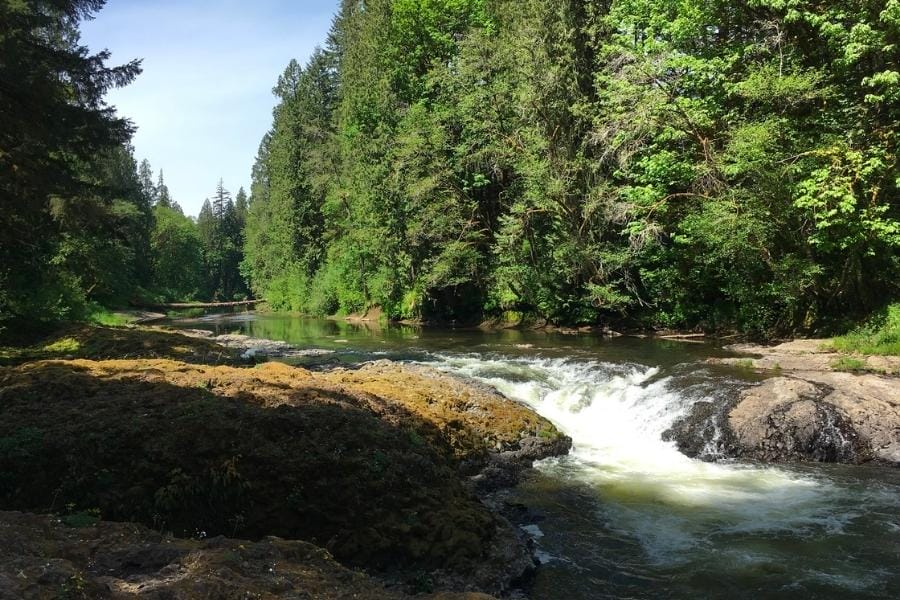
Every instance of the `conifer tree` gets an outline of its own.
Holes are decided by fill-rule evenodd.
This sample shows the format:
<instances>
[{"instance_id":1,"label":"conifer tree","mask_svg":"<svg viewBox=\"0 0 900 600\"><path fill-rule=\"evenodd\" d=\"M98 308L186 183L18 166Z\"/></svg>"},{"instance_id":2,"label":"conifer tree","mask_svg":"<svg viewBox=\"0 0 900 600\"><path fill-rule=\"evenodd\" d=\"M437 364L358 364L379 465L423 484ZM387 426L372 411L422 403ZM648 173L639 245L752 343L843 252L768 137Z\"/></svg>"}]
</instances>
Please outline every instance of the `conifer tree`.
<instances>
[{"instance_id":1,"label":"conifer tree","mask_svg":"<svg viewBox=\"0 0 900 600\"><path fill-rule=\"evenodd\" d=\"M160 169L156 189L156 203L167 208L175 208L176 205L172 199L168 188L164 181L163 169Z\"/></svg>"},{"instance_id":2,"label":"conifer tree","mask_svg":"<svg viewBox=\"0 0 900 600\"><path fill-rule=\"evenodd\" d=\"M72 315L92 293L91 286L65 267L66 261L58 257L64 240L63 223L76 224L78 216L88 213L86 205L111 196L98 163L129 140L133 125L116 115L103 99L108 89L126 85L140 73L138 60L116 67L107 66L108 51L93 54L79 42L78 23L93 16L105 3L101 0L34 0L0 3L0 116L0 200L4 207L0 214L0 316L32 314L42 318ZM104 219L95 219L95 223L111 223Z\"/></svg>"}]
</instances>

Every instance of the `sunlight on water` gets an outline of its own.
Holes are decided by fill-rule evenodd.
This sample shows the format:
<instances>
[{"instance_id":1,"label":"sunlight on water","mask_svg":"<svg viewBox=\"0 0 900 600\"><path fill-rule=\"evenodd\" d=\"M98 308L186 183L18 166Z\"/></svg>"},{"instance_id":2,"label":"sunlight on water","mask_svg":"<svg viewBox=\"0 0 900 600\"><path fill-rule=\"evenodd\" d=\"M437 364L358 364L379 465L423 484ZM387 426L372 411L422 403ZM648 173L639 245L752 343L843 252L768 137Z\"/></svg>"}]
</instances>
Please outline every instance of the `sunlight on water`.
<instances>
[{"instance_id":1,"label":"sunlight on water","mask_svg":"<svg viewBox=\"0 0 900 600\"><path fill-rule=\"evenodd\" d=\"M670 377L659 377L658 369L639 366L543 359L486 359L480 356L441 356L440 368L489 384L507 396L525 402L573 438L574 445L570 457L546 461L539 467L550 472L567 462L566 475L596 489L606 502L605 511L618 527L638 539L650 560L667 563L686 561L685 550L700 548L714 535L734 533L766 533L789 532L800 535L840 531L855 513L834 511L833 500L842 493L827 481L773 467L704 462L686 457L672 443L661 440L661 434L698 399L672 389Z\"/></svg>"}]
</instances>

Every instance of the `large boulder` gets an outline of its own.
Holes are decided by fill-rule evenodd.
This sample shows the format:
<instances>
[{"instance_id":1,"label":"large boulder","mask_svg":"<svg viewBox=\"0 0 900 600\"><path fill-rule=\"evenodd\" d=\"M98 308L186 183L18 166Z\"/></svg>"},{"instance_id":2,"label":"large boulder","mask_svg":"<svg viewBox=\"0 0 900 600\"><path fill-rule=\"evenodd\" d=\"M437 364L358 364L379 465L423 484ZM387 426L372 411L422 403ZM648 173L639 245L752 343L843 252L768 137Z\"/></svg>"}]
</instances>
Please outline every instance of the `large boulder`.
<instances>
[{"instance_id":1,"label":"large boulder","mask_svg":"<svg viewBox=\"0 0 900 600\"><path fill-rule=\"evenodd\" d=\"M860 463L874 460L887 464L900 464L900 387L897 379L882 376L810 371L768 379L742 392L738 398L721 404L697 403L689 414L664 434L667 439L675 440L682 452L691 456L706 458L721 456L776 462L801 461Z\"/></svg>"},{"instance_id":2,"label":"large boulder","mask_svg":"<svg viewBox=\"0 0 900 600\"><path fill-rule=\"evenodd\" d=\"M384 363L358 370L318 373L277 363L248 368L188 364L171 360L41 361L0 370L0 508L57 513L95 511L105 519L138 522L179 536L222 535L259 539L269 535L304 540L326 548L342 562L387 573L405 581L422 579L461 590L503 591L533 567L530 550L513 527L479 501L465 481L493 463L492 456L508 452L521 463L568 448L568 439L527 407L428 369Z\"/></svg>"}]
</instances>

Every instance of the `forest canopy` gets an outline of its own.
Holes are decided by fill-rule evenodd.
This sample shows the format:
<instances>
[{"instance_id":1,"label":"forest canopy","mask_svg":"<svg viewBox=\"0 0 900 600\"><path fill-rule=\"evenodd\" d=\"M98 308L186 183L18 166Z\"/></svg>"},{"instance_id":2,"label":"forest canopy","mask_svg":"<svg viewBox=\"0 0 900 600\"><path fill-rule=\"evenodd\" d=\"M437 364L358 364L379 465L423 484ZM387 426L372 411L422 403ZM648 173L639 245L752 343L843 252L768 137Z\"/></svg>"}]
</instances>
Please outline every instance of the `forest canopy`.
<instances>
[{"instance_id":1,"label":"forest canopy","mask_svg":"<svg viewBox=\"0 0 900 600\"><path fill-rule=\"evenodd\" d=\"M841 0L827 3L806 1L614 0L344 0L326 45L303 67L292 60L274 89L279 102L254 166L244 269L254 290L275 307L317 314L360 311L378 304L393 318L456 320L525 314L554 323L593 324L624 319L649 326L727 328L763 333L807 329L862 316L898 296L900 235L896 128L900 118L900 1Z\"/></svg>"},{"instance_id":2,"label":"forest canopy","mask_svg":"<svg viewBox=\"0 0 900 600\"><path fill-rule=\"evenodd\" d=\"M127 84L140 71L137 62L112 68L77 42L77 21L103 6L100 1L2 3L0 176L5 207L0 242L0 306L16 313L64 311L80 302L121 300L141 288L169 298L263 297L273 308L319 315L361 312L378 305L389 318L464 323L493 318L568 324L626 323L638 327L730 329L765 335L846 327L900 298L900 216L897 124L900 119L900 0L752 0L744 3L713 0L342 0L328 38L304 65L292 59L276 82L272 127L259 144L250 193L233 199L221 185L196 223L180 214L162 184L141 185L128 144L132 124L116 116L101 100L108 87Z\"/></svg>"}]
</instances>

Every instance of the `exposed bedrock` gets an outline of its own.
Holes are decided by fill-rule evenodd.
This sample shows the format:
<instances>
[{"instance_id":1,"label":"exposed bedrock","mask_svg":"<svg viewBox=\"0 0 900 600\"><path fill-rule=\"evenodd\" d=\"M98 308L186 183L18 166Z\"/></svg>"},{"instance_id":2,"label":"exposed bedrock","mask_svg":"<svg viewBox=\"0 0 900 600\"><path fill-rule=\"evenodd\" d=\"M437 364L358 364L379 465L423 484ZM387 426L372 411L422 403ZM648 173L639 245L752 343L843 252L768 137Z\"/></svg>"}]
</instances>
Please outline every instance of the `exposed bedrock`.
<instances>
[{"instance_id":1,"label":"exposed bedrock","mask_svg":"<svg viewBox=\"0 0 900 600\"><path fill-rule=\"evenodd\" d=\"M389 588L376 578L344 568L325 550L307 542L268 537L258 541L239 540L217 537L202 540L174 538L134 523L113 523L93 520L82 523L50 516L0 511L0 598L46 600L63 598L123 600L127 599L168 600L263 598L274 600L299 598L377 600L490 600L491 596L475 593L443 593L411 596L396 588Z\"/></svg>"},{"instance_id":2,"label":"exposed bedrock","mask_svg":"<svg viewBox=\"0 0 900 600\"><path fill-rule=\"evenodd\" d=\"M734 400L717 404L703 402L696 404L688 415L677 422L663 435L667 439L675 440L680 450L689 456L707 458L720 456L776 462L797 461L831 462L856 464L871 461L900 465L900 387L897 379L883 376L811 371L769 379L744 391Z\"/></svg>"},{"instance_id":3,"label":"exposed bedrock","mask_svg":"<svg viewBox=\"0 0 900 600\"><path fill-rule=\"evenodd\" d=\"M534 459L567 451L570 440L534 412L493 392L427 368L384 362L353 369L316 373L278 363L242 368L190 364L164 359L100 361L82 360L35 362L0 370L0 509L66 514L92 511L107 520L134 521L182 537L222 535L257 540L273 535L322 546L347 566L362 567L407 584L422 580L427 588L498 593L509 589L534 567L531 552L519 531L481 502L472 491L510 481Z\"/></svg>"}]
</instances>

